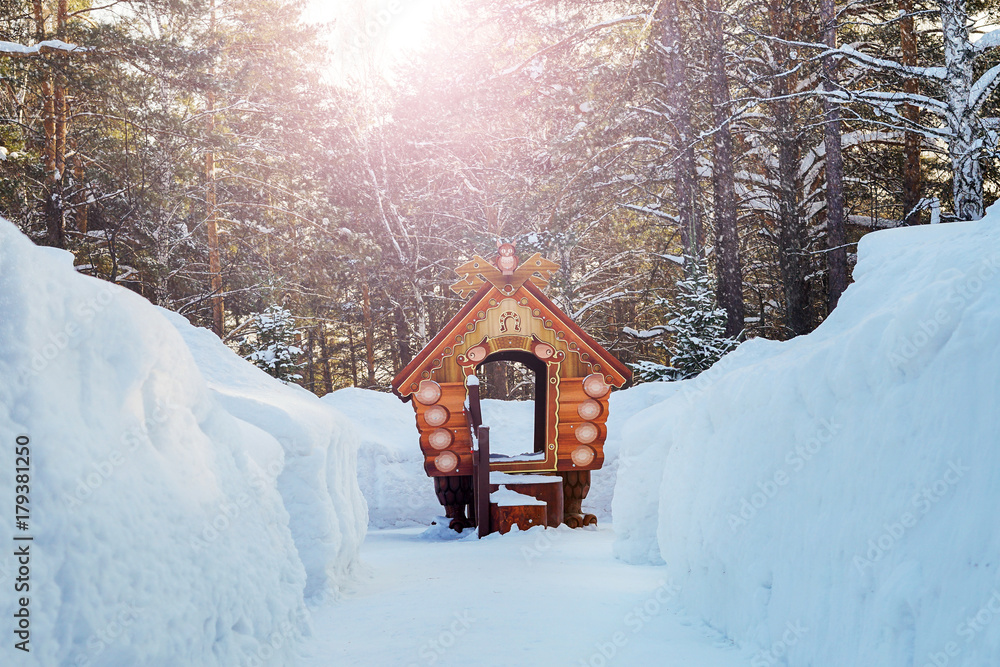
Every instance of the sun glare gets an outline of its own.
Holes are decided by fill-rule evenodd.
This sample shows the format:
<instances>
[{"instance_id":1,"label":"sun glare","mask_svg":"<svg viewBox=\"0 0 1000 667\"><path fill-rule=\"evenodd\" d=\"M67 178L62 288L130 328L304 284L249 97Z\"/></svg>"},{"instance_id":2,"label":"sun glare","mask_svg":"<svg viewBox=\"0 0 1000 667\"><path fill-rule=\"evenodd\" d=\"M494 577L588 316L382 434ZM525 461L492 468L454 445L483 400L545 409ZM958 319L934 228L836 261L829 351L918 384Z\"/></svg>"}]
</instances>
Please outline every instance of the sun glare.
<instances>
[{"instance_id":1,"label":"sun glare","mask_svg":"<svg viewBox=\"0 0 1000 667\"><path fill-rule=\"evenodd\" d=\"M305 14L306 21L328 24L335 58L345 74L367 66L374 66L378 69L387 69L396 61L427 46L431 36L431 22L436 13L449 4L452 0L341 0L334 2L327 0L312 0Z\"/></svg>"}]
</instances>

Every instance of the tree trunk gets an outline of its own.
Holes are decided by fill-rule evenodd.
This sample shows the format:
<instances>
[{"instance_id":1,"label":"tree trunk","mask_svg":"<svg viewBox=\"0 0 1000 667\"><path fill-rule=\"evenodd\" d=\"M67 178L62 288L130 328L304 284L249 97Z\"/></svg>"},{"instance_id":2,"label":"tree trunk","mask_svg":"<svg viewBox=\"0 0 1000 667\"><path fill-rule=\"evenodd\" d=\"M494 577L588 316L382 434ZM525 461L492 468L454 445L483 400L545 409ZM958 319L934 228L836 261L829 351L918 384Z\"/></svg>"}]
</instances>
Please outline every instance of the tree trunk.
<instances>
[{"instance_id":1,"label":"tree trunk","mask_svg":"<svg viewBox=\"0 0 1000 667\"><path fill-rule=\"evenodd\" d=\"M78 153L77 154L75 144L72 147L75 154L73 160L73 174L78 188L74 206L74 216L76 229L82 234L86 234L88 230L89 220L89 188L85 185L86 173L84 169L83 161Z\"/></svg>"},{"instance_id":2,"label":"tree trunk","mask_svg":"<svg viewBox=\"0 0 1000 667\"><path fill-rule=\"evenodd\" d=\"M843 167L842 146L839 107L831 98L823 97L825 121L824 125L827 223L828 312L832 312L847 286L847 259L844 217ZM834 0L821 0L820 4L825 43L832 48L836 48L836 17ZM834 90L835 62L831 55L823 58L824 88L829 91Z\"/></svg>"},{"instance_id":3,"label":"tree trunk","mask_svg":"<svg viewBox=\"0 0 1000 667\"><path fill-rule=\"evenodd\" d=\"M315 328L309 328L306 339L306 349L307 365L305 382L304 382L306 388L315 394L315 361L314 357L315 343Z\"/></svg>"},{"instance_id":4,"label":"tree trunk","mask_svg":"<svg viewBox=\"0 0 1000 667\"><path fill-rule=\"evenodd\" d=\"M707 18L711 33L710 66L711 70L710 89L716 127L713 148L713 186L715 223L717 302L727 312L726 335L734 338L743 332L744 326L744 306L741 259L740 259L731 129L729 122L731 103L729 84L725 66L725 45L719 0L709 0Z\"/></svg>"},{"instance_id":5,"label":"tree trunk","mask_svg":"<svg viewBox=\"0 0 1000 667\"><path fill-rule=\"evenodd\" d=\"M57 172L62 176L65 172L66 139L67 133L67 103L64 77L58 73L54 78L54 93L53 97L54 103L55 127L55 160ZM58 0L57 7L57 30L56 35L59 40L65 41L68 37L66 30L67 25L67 0Z\"/></svg>"},{"instance_id":6,"label":"tree trunk","mask_svg":"<svg viewBox=\"0 0 1000 667\"><path fill-rule=\"evenodd\" d=\"M902 192L903 223L907 225L918 224L920 220L920 214L916 209L922 198L920 155L921 135L912 131L906 131L904 135ZM917 66L917 49L913 15L913 0L899 0L898 7L902 15L900 19L900 34L901 64L908 66ZM901 109L901 115L915 126L919 120L919 107L905 103ZM918 81L914 78L906 78L903 83L903 92L908 95L918 94Z\"/></svg>"},{"instance_id":7,"label":"tree trunk","mask_svg":"<svg viewBox=\"0 0 1000 667\"><path fill-rule=\"evenodd\" d=\"M973 65L974 51L969 39L967 26L968 20L964 0L939 0L944 40L945 64L948 76L946 91L948 107L947 122L952 135L949 144L949 156L952 164L954 213L959 220L978 220L984 216L983 177L980 159L984 139L975 110L970 104L974 73Z\"/></svg>"},{"instance_id":8,"label":"tree trunk","mask_svg":"<svg viewBox=\"0 0 1000 667\"><path fill-rule=\"evenodd\" d=\"M674 162L674 182L676 203L683 249L686 256L693 257L698 254L702 235L699 219L695 211L696 190L697 186L690 107L686 90L687 84L676 0L664 0L657 11L660 30L661 62L666 75L667 101L672 120L676 158Z\"/></svg>"},{"instance_id":9,"label":"tree trunk","mask_svg":"<svg viewBox=\"0 0 1000 667\"><path fill-rule=\"evenodd\" d=\"M333 393L333 385L331 373L328 347L327 334L324 323L320 323L319 328L319 337L321 357L321 368L324 387L324 394Z\"/></svg>"},{"instance_id":10,"label":"tree trunk","mask_svg":"<svg viewBox=\"0 0 1000 667\"><path fill-rule=\"evenodd\" d=\"M214 151L210 149L205 157L206 191L206 228L209 251L209 265L213 329L220 338L224 336L224 301L222 292L221 266L218 235L215 167L215 158ZM214 90L209 86L207 97L208 138L210 142L215 129L215 99ZM216 15L215 0L210 1L210 32L214 35L215 31ZM214 67L211 74L214 81Z\"/></svg>"},{"instance_id":11,"label":"tree trunk","mask_svg":"<svg viewBox=\"0 0 1000 667\"><path fill-rule=\"evenodd\" d=\"M395 337L397 344L397 350L399 361L399 367L402 368L409 364L413 357L409 342L409 331L405 315L401 307L396 307L394 313Z\"/></svg>"},{"instance_id":12,"label":"tree trunk","mask_svg":"<svg viewBox=\"0 0 1000 667\"><path fill-rule=\"evenodd\" d=\"M774 47L774 55L781 75L774 78L771 103L777 146L778 178L778 233L779 267L782 279L786 310L785 325L795 335L807 333L810 325L806 259L804 249L806 229L799 210L800 185L798 175L800 156L796 124L788 94L793 88L791 74L783 74L791 67L787 46L778 42ZM794 37L794 31L790 29L790 13L794 12L778 0L771 0L769 8L770 20L775 34L786 40Z\"/></svg>"},{"instance_id":13,"label":"tree trunk","mask_svg":"<svg viewBox=\"0 0 1000 667\"><path fill-rule=\"evenodd\" d=\"M352 386L357 387L359 386L357 368L357 361L352 326L347 326L349 354L352 380Z\"/></svg>"},{"instance_id":14,"label":"tree trunk","mask_svg":"<svg viewBox=\"0 0 1000 667\"><path fill-rule=\"evenodd\" d=\"M43 160L46 186L45 191L44 216L46 223L46 244L55 247L65 247L62 198L60 190L61 175L58 169L57 160L56 82L49 72L43 76L41 83L43 134ZM42 0L32 0L32 6L36 41L40 43L48 38L48 33Z\"/></svg>"},{"instance_id":15,"label":"tree trunk","mask_svg":"<svg viewBox=\"0 0 1000 667\"><path fill-rule=\"evenodd\" d=\"M499 400L507 400L509 396L510 386L508 375L508 371L509 365L502 362L493 362L485 365L484 369L486 372L484 397Z\"/></svg>"},{"instance_id":16,"label":"tree trunk","mask_svg":"<svg viewBox=\"0 0 1000 667\"><path fill-rule=\"evenodd\" d=\"M363 306L363 314L364 336L366 353L367 387L370 388L375 386L374 341L374 333L369 296L369 288L366 276L362 284Z\"/></svg>"}]
</instances>

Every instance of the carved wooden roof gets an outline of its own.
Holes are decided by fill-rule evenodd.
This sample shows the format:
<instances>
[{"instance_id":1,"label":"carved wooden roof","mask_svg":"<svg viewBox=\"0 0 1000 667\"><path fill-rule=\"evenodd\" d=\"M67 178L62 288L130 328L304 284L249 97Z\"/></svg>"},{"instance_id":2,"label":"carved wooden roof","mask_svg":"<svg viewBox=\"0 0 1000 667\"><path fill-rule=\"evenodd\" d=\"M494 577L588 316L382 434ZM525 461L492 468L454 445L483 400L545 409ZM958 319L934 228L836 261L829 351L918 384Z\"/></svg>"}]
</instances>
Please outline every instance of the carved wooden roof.
<instances>
[{"instance_id":1,"label":"carved wooden roof","mask_svg":"<svg viewBox=\"0 0 1000 667\"><path fill-rule=\"evenodd\" d=\"M464 298L471 298L428 344L393 378L392 389L406 400L423 372L439 366L451 357L446 353L455 346L454 337L463 335L474 326L473 322L486 316L489 304L517 294L517 299L536 308L547 329L558 330L559 340L563 340L585 360L589 358L595 363L600 363L616 386L620 386L631 377L631 370L613 356L584 331L553 303L540 289L548 285L553 274L560 266L536 253L513 269L503 270L493 263L477 255L456 269L461 279L450 288Z\"/></svg>"},{"instance_id":2,"label":"carved wooden roof","mask_svg":"<svg viewBox=\"0 0 1000 667\"><path fill-rule=\"evenodd\" d=\"M552 274L560 268L558 264L542 257L540 253L536 253L519 265L510 277L504 276L501 269L489 261L476 254L470 261L454 269L462 279L451 285L451 289L463 298L470 298L485 284L489 282L505 293L512 293L522 286L525 281L529 280L538 287L544 289L548 284Z\"/></svg>"}]
</instances>

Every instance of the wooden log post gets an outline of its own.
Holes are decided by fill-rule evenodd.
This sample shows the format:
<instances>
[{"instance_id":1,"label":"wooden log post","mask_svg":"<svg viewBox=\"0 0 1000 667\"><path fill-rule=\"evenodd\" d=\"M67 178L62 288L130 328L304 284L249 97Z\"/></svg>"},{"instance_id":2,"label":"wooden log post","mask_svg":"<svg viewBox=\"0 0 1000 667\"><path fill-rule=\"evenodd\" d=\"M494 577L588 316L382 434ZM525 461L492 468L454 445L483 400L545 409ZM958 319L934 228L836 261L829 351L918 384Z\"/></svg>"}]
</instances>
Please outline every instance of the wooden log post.
<instances>
[{"instance_id":1,"label":"wooden log post","mask_svg":"<svg viewBox=\"0 0 1000 667\"><path fill-rule=\"evenodd\" d=\"M445 510L445 515L449 522L449 527L459 532L475 524L473 518L466 516L466 506L473 506L474 500L472 477L468 475L454 475L433 477L436 495Z\"/></svg>"},{"instance_id":2,"label":"wooden log post","mask_svg":"<svg viewBox=\"0 0 1000 667\"><path fill-rule=\"evenodd\" d=\"M490 481L489 426L479 426L478 433L477 445L473 453L475 515L477 519L478 531L478 537L482 538L490 533L490 494L491 490ZM478 407L478 400L475 406Z\"/></svg>"},{"instance_id":3,"label":"wooden log post","mask_svg":"<svg viewBox=\"0 0 1000 667\"><path fill-rule=\"evenodd\" d=\"M564 509L564 522L571 528L577 528L598 523L595 515L582 513L582 503L590 489L590 471L567 471L559 474L563 477Z\"/></svg>"},{"instance_id":4,"label":"wooden log post","mask_svg":"<svg viewBox=\"0 0 1000 667\"><path fill-rule=\"evenodd\" d=\"M474 383L470 377L468 384L468 403L471 419L470 421L474 436L482 423L482 419L480 395L480 387L477 378Z\"/></svg>"}]
</instances>

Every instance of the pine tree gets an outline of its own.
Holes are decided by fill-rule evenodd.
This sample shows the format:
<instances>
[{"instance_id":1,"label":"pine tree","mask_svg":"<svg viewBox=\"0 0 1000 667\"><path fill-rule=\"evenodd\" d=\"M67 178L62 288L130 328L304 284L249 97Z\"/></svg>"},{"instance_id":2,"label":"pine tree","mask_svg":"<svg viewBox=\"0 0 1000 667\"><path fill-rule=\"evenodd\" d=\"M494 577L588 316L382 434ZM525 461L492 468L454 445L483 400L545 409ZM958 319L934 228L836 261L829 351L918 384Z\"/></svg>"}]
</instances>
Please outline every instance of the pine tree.
<instances>
[{"instance_id":1,"label":"pine tree","mask_svg":"<svg viewBox=\"0 0 1000 667\"><path fill-rule=\"evenodd\" d=\"M738 344L736 340L726 336L727 315L725 310L718 307L715 297L715 288L703 262L696 259L692 262L691 276L677 283L678 295L675 315L669 322L674 331L671 353L671 363L674 379L684 379L693 377L706 370Z\"/></svg>"},{"instance_id":2,"label":"pine tree","mask_svg":"<svg viewBox=\"0 0 1000 667\"><path fill-rule=\"evenodd\" d=\"M672 339L669 344L663 340L659 340L653 345L669 353L670 365L664 365L649 361L641 361L632 365L639 381L680 380L694 377L710 367L724 355L736 347L737 340L726 335L727 312L718 306L715 296L715 286L703 259L687 257L686 262L689 269L688 277L677 282L677 293L668 324L654 329L658 333L670 333Z\"/></svg>"},{"instance_id":3,"label":"pine tree","mask_svg":"<svg viewBox=\"0 0 1000 667\"><path fill-rule=\"evenodd\" d=\"M243 340L243 351L252 350L243 357L272 376L285 382L301 380L302 361L299 359L303 352L296 344L302 333L296 329L295 320L291 312L278 305L269 306L263 313L257 313L253 315L252 333Z\"/></svg>"}]
</instances>

